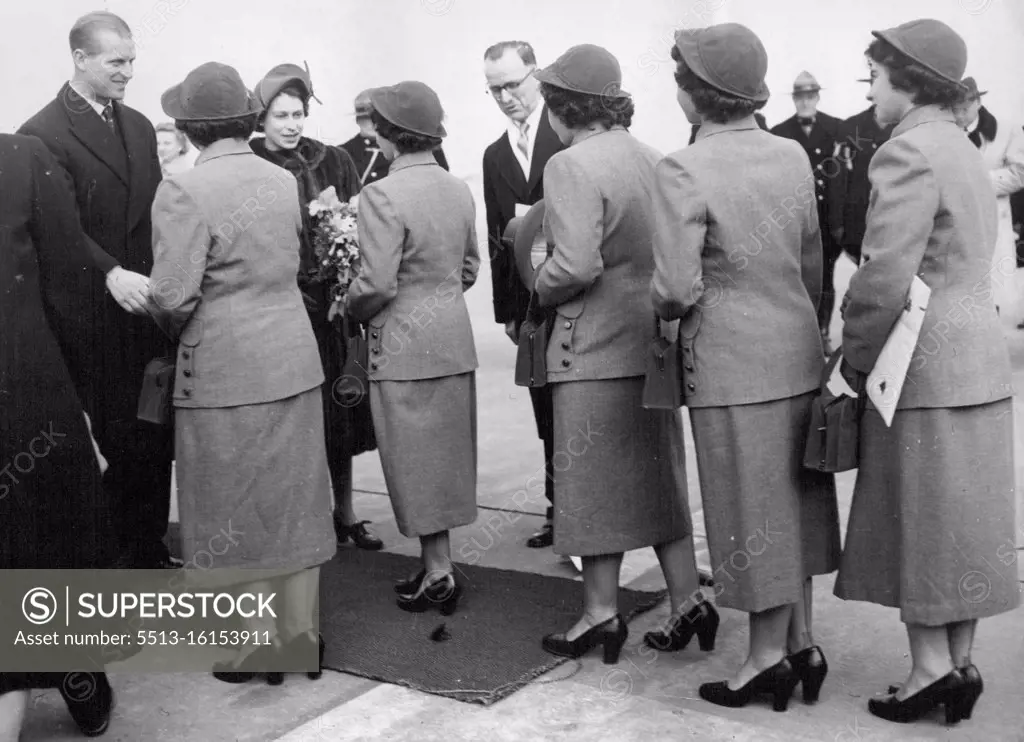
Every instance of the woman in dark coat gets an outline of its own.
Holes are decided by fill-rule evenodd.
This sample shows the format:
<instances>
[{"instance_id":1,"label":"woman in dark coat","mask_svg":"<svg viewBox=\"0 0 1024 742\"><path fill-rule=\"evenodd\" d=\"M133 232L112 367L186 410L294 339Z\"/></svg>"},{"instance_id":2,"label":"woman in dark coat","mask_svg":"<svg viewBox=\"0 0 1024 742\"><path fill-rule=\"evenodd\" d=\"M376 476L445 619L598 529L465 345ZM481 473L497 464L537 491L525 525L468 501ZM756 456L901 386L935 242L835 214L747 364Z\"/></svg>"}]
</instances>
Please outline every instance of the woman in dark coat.
<instances>
[{"instance_id":1,"label":"woman in dark coat","mask_svg":"<svg viewBox=\"0 0 1024 742\"><path fill-rule=\"evenodd\" d=\"M682 416L678 410L647 410L642 407L646 350L651 340L654 321L649 299L649 283L654 267L651 248L654 226L650 195L660 154L628 133L634 110L632 99L619 89L622 71L616 58L600 46L582 45L570 49L550 66L537 73L553 130L567 148L551 157L544 170L545 232L553 247L552 256L537 269L534 288L537 304L555 314L547 351L547 382L552 385L555 455L554 552L583 557L584 615L568 630L544 636L541 646L552 655L578 657L601 644L605 663L615 663L629 632L618 608L620 570L624 552L654 546L669 589L674 629L646 635L647 644L665 649L681 650L696 633L703 650L713 648L719 615L700 595L687 494Z\"/></svg>"},{"instance_id":2,"label":"woman in dark coat","mask_svg":"<svg viewBox=\"0 0 1024 742\"><path fill-rule=\"evenodd\" d=\"M838 597L899 608L908 636L913 665L908 679L888 698L869 701L870 712L897 723L913 721L940 704L945 706L947 724L969 717L983 687L980 673L970 660L977 620L1012 610L1021 603L1016 562L999 558L1015 541L1013 390L1009 357L993 299L991 263L998 235L997 198L981 154L957 126L952 109L962 92L959 84L968 60L965 42L943 22L921 19L878 33L867 51L872 81L869 96L881 125L896 124L889 141L877 149L869 170L873 191L863 244L864 263L851 280L844 309L843 374L855 389L863 388L917 277L932 289L916 350L889 426L871 403L861 419L860 461L843 555L835 590Z\"/></svg>"},{"instance_id":3,"label":"woman in dark coat","mask_svg":"<svg viewBox=\"0 0 1024 742\"><path fill-rule=\"evenodd\" d=\"M823 655L811 638L811 577L834 571L838 567L840 537L834 477L803 469L802 462L812 404L823 369L823 352L816 313L822 282L822 252L811 169L802 147L760 129L753 114L769 94L764 81L768 57L757 35L737 23L678 33L671 55L676 62L677 100L691 123L702 123L696 142L659 162L654 200L658 223L652 296L655 309L664 320L680 319L685 403L690 409L710 553L721 605L749 613L750 647L746 660L729 681L702 684L700 697L718 705L743 706L758 694L774 695L774 708L783 712L797 683L803 681L805 701L816 700L827 669Z\"/></svg>"},{"instance_id":4,"label":"woman in dark coat","mask_svg":"<svg viewBox=\"0 0 1024 742\"><path fill-rule=\"evenodd\" d=\"M368 391L364 388L352 389L344 369L353 339L361 333L358 322L327 318L330 302L328 286L310 279L316 269L312 228L308 207L326 188L333 186L340 201L348 201L360 191L359 177L352 159L345 150L302 135L313 89L308 73L294 64L282 64L273 68L256 86L255 92L263 108L258 125L265 137L250 140L250 146L257 155L291 172L298 180L304 227L301 244L299 282L317 341L326 379L324 394L325 435L335 504L334 525L339 545L350 540L361 549L380 550L384 544L357 517L353 508L352 457L376 448Z\"/></svg>"},{"instance_id":5,"label":"woman in dark coat","mask_svg":"<svg viewBox=\"0 0 1024 742\"><path fill-rule=\"evenodd\" d=\"M116 557L116 537L112 520L112 502L101 486L101 465L63 356L89 336L76 326L82 308L76 304L91 265L72 199L55 159L37 138L0 134L0 260L0 316L4 317L0 340L0 460L4 467L0 476L0 569L111 569ZM71 673L0 673L0 736L19 729L28 689L59 687L79 727L87 734L101 734L108 726L113 695L104 672L92 674L98 692L80 703L69 696Z\"/></svg>"}]
</instances>

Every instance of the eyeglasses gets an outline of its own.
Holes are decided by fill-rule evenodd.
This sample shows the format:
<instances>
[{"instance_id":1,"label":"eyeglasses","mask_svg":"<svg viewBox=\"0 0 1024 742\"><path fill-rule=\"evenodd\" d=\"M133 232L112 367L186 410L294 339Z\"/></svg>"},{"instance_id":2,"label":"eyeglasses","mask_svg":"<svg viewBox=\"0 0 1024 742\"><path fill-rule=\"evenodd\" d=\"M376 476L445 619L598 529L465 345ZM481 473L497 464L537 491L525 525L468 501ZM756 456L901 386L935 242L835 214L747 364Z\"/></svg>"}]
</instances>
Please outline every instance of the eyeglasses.
<instances>
[{"instance_id":1,"label":"eyeglasses","mask_svg":"<svg viewBox=\"0 0 1024 742\"><path fill-rule=\"evenodd\" d=\"M519 80L510 82L500 85L488 86L485 93L499 99L504 91L514 95L519 89L535 72L535 68L532 68L526 75Z\"/></svg>"}]
</instances>

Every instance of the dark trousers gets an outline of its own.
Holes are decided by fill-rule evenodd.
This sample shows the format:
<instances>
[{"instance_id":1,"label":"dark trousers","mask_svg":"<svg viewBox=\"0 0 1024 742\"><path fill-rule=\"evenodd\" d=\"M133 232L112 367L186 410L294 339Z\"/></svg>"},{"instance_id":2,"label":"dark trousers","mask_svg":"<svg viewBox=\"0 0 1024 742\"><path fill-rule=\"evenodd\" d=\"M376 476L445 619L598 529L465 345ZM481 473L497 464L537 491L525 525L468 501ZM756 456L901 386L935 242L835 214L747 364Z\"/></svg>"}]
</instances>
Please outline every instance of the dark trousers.
<instances>
[{"instance_id":1,"label":"dark trousers","mask_svg":"<svg viewBox=\"0 0 1024 742\"><path fill-rule=\"evenodd\" d=\"M546 518L552 521L554 509L554 469L553 465L554 447L553 410L552 390L550 385L538 388L529 389L539 436L543 442L545 463L545 495L550 504L546 510Z\"/></svg>"},{"instance_id":2,"label":"dark trousers","mask_svg":"<svg viewBox=\"0 0 1024 742\"><path fill-rule=\"evenodd\" d=\"M125 556L139 564L166 560L169 553L164 541L168 527L170 504L171 470L173 458L173 428L137 420L93 421L93 434L109 467L103 477L103 485L119 505L114 517L120 536L120 544Z\"/></svg>"},{"instance_id":3,"label":"dark trousers","mask_svg":"<svg viewBox=\"0 0 1024 742\"><path fill-rule=\"evenodd\" d=\"M818 309L818 321L819 327L823 332L828 330L836 300L834 285L834 269L841 251L840 249L833 249L830 244L823 251L823 276L822 291Z\"/></svg>"}]
</instances>

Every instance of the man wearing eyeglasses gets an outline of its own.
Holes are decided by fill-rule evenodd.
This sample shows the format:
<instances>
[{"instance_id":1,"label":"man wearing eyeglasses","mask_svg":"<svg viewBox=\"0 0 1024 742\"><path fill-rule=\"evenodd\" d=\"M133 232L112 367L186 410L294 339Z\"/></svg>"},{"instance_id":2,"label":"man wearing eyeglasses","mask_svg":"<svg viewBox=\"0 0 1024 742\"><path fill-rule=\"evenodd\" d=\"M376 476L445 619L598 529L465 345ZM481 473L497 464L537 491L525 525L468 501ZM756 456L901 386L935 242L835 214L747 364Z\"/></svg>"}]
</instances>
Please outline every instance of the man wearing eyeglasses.
<instances>
[{"instance_id":1,"label":"man wearing eyeglasses","mask_svg":"<svg viewBox=\"0 0 1024 742\"><path fill-rule=\"evenodd\" d=\"M501 238L508 223L543 198L543 172L548 159L564 147L550 126L540 93L540 85L533 75L537 67L534 50L529 43L521 41L504 41L489 47L484 53L484 68L487 84L486 93L493 98L507 119L507 130L485 150L483 161L484 196L489 238L495 320L505 326L506 333L515 344L529 304L529 292L517 272L512 251L502 247ZM553 475L552 460L554 453L551 393L549 387L530 388L538 434L544 443L545 463L545 494L549 502L546 521L541 531L533 535L526 543L531 548L550 547L553 542Z\"/></svg>"}]
</instances>

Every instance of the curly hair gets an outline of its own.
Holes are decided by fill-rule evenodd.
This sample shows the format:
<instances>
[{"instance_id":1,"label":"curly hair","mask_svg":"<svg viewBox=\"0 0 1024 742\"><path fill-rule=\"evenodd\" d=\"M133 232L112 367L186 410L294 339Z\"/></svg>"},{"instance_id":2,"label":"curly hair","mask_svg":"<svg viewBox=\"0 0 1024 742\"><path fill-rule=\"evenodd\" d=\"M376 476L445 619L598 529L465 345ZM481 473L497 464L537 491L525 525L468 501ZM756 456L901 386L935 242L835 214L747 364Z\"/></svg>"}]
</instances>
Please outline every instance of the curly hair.
<instances>
[{"instance_id":1,"label":"curly hair","mask_svg":"<svg viewBox=\"0 0 1024 742\"><path fill-rule=\"evenodd\" d=\"M255 129L257 114L252 114L244 117L236 118L220 121L189 121L175 120L175 127L181 131L195 144L200 147L206 147L215 142L224 139L240 139L246 141L251 137Z\"/></svg>"},{"instance_id":2,"label":"curly hair","mask_svg":"<svg viewBox=\"0 0 1024 742\"><path fill-rule=\"evenodd\" d=\"M621 126L628 129L631 125L635 107L631 97L614 97L609 95L576 93L541 82L540 90L548 109L569 129L583 128L593 123L601 123L608 127Z\"/></svg>"},{"instance_id":3,"label":"curly hair","mask_svg":"<svg viewBox=\"0 0 1024 742\"><path fill-rule=\"evenodd\" d=\"M441 146L443 139L412 132L396 126L379 114L376 110L372 110L370 114L371 121L379 134L393 144L400 154L407 154L432 151Z\"/></svg>"},{"instance_id":4,"label":"curly hair","mask_svg":"<svg viewBox=\"0 0 1024 742\"><path fill-rule=\"evenodd\" d=\"M683 60L678 48L673 46L671 50L672 59L676 62L676 70L674 76L677 86L690 96L697 111L705 119L718 123L727 123L745 118L764 107L766 102L753 101L723 92L711 86L695 74Z\"/></svg>"},{"instance_id":5,"label":"curly hair","mask_svg":"<svg viewBox=\"0 0 1024 742\"><path fill-rule=\"evenodd\" d=\"M911 59L897 49L888 42L881 39L875 39L869 46L865 53L868 58L887 69L891 86L910 95L916 105L938 105L943 108L952 109L962 98L965 89L960 83L947 80Z\"/></svg>"},{"instance_id":6,"label":"curly hair","mask_svg":"<svg viewBox=\"0 0 1024 742\"><path fill-rule=\"evenodd\" d=\"M288 95L298 99L302 102L304 116L308 117L309 113L309 103L310 95L299 85L293 83L284 87L268 102L266 106L258 115L255 131L263 133L264 129L264 123L266 118L267 112L273 103L282 95Z\"/></svg>"}]
</instances>

